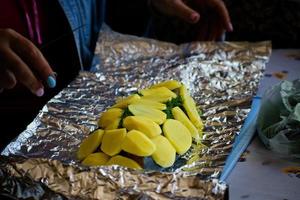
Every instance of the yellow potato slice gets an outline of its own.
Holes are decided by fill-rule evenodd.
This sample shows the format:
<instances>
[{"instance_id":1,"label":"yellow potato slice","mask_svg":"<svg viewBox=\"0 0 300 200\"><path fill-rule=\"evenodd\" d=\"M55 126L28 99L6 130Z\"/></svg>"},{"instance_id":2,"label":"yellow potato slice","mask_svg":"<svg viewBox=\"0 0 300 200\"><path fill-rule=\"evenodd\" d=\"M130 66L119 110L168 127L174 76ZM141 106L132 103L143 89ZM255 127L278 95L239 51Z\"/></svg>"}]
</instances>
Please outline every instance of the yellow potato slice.
<instances>
[{"instance_id":1,"label":"yellow potato slice","mask_svg":"<svg viewBox=\"0 0 300 200\"><path fill-rule=\"evenodd\" d=\"M104 130L109 130L118 129L121 119L122 118L117 118L110 123L112 124L110 124L104 128L106 129Z\"/></svg>"},{"instance_id":2,"label":"yellow potato slice","mask_svg":"<svg viewBox=\"0 0 300 200\"><path fill-rule=\"evenodd\" d=\"M142 167L135 161L129 158L122 156L118 155L113 157L105 164L108 165L117 165L129 168L136 169L142 169Z\"/></svg>"},{"instance_id":3,"label":"yellow potato slice","mask_svg":"<svg viewBox=\"0 0 300 200\"><path fill-rule=\"evenodd\" d=\"M118 108L112 108L110 109L109 109L101 115L98 121L98 126L104 129L109 126L113 123L114 123L114 121L122 117L124 111L122 109Z\"/></svg>"},{"instance_id":4,"label":"yellow potato slice","mask_svg":"<svg viewBox=\"0 0 300 200\"><path fill-rule=\"evenodd\" d=\"M132 130L128 132L124 141L122 145L122 150L131 154L139 156L148 156L152 155L155 150L156 150L156 146L154 144L146 135L139 131L135 130Z\"/></svg>"},{"instance_id":5,"label":"yellow potato slice","mask_svg":"<svg viewBox=\"0 0 300 200\"><path fill-rule=\"evenodd\" d=\"M97 129L86 138L84 139L80 145L79 149L77 152L77 157L80 161L81 160L85 158L96 150L99 146L102 140L104 132L104 130L98 129Z\"/></svg>"},{"instance_id":6,"label":"yellow potato slice","mask_svg":"<svg viewBox=\"0 0 300 200\"><path fill-rule=\"evenodd\" d=\"M162 103L156 101L144 99L142 98L141 98L137 100L130 104L134 105L138 104L139 105L143 105L156 109L160 110L164 110L166 109L166 105Z\"/></svg>"},{"instance_id":7,"label":"yellow potato slice","mask_svg":"<svg viewBox=\"0 0 300 200\"><path fill-rule=\"evenodd\" d=\"M82 162L83 165L90 166L98 166L105 165L108 161L110 158L109 156L104 153L100 152L96 152L98 153L93 153L86 157Z\"/></svg>"},{"instance_id":8,"label":"yellow potato slice","mask_svg":"<svg viewBox=\"0 0 300 200\"><path fill-rule=\"evenodd\" d=\"M136 116L142 116L147 118L159 124L163 124L167 117L165 113L160 110L156 109L154 109L150 107L143 105L135 104L137 105L129 105L128 108L131 113Z\"/></svg>"},{"instance_id":9,"label":"yellow potato slice","mask_svg":"<svg viewBox=\"0 0 300 200\"><path fill-rule=\"evenodd\" d=\"M176 98L177 96L176 94L167 88L165 87L157 87L159 88L145 89L140 91L140 92L143 96L140 98L145 99L160 102L166 102L172 99L172 98Z\"/></svg>"},{"instance_id":10,"label":"yellow potato slice","mask_svg":"<svg viewBox=\"0 0 300 200\"><path fill-rule=\"evenodd\" d=\"M118 100L116 104L111 107L115 108L126 108L128 105L137 100L141 98L140 97L138 94L134 94L132 95L120 100Z\"/></svg>"},{"instance_id":11,"label":"yellow potato slice","mask_svg":"<svg viewBox=\"0 0 300 200\"><path fill-rule=\"evenodd\" d=\"M106 130L103 136L101 147L101 150L105 153L110 156L112 156L116 155L121 152L121 146L126 136L126 129L124 128L120 128L122 129Z\"/></svg>"},{"instance_id":12,"label":"yellow potato slice","mask_svg":"<svg viewBox=\"0 0 300 200\"><path fill-rule=\"evenodd\" d=\"M173 109L172 107L172 113L174 117L174 119L175 119L181 122L183 125L187 127L190 132L192 137L196 139L198 141L200 138L199 132L198 130L192 123L183 111L178 107L174 107Z\"/></svg>"},{"instance_id":13,"label":"yellow potato slice","mask_svg":"<svg viewBox=\"0 0 300 200\"><path fill-rule=\"evenodd\" d=\"M139 116L129 116L125 118L123 122L123 127L124 127L128 130L132 130L134 129L139 131L145 134L147 137L152 138L161 134L162 132L162 131L159 125L151 120L145 117Z\"/></svg>"},{"instance_id":14,"label":"yellow potato slice","mask_svg":"<svg viewBox=\"0 0 300 200\"><path fill-rule=\"evenodd\" d=\"M180 95L182 98L183 102L183 106L185 110L186 111L188 116L191 121L195 126L197 129L202 130L203 128L203 124L196 107L196 105L194 101L190 95L189 94L185 86L184 85L180 87Z\"/></svg>"},{"instance_id":15,"label":"yellow potato slice","mask_svg":"<svg viewBox=\"0 0 300 200\"><path fill-rule=\"evenodd\" d=\"M155 144L156 148L155 152L152 154L152 158L155 162L156 163L162 167L169 167L173 165L175 161L176 155L176 151L169 141L168 139L163 136L160 135L156 137L151 139L151 141Z\"/></svg>"},{"instance_id":16,"label":"yellow potato slice","mask_svg":"<svg viewBox=\"0 0 300 200\"><path fill-rule=\"evenodd\" d=\"M165 87L171 90L177 89L177 88L181 87L181 83L175 80L167 80L169 81L165 81L154 85L149 88L152 88Z\"/></svg>"},{"instance_id":17,"label":"yellow potato slice","mask_svg":"<svg viewBox=\"0 0 300 200\"><path fill-rule=\"evenodd\" d=\"M192 141L191 133L189 131L180 121L172 119L168 119L163 125L163 130L164 134L166 137L168 139L175 149L177 153L181 155L188 151L189 148L191 147Z\"/></svg>"}]
</instances>

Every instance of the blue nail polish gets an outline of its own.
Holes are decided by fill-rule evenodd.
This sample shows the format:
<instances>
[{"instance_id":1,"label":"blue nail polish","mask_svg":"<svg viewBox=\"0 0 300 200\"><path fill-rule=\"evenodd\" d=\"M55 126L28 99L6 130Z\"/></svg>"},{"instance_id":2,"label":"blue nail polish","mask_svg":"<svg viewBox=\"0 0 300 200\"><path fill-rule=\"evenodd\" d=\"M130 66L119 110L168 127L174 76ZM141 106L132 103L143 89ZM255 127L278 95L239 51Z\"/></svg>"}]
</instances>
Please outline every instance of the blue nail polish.
<instances>
[{"instance_id":1,"label":"blue nail polish","mask_svg":"<svg viewBox=\"0 0 300 200\"><path fill-rule=\"evenodd\" d=\"M47 82L47 83L50 88L54 88L56 85L56 81L54 77L50 75L49 77L48 75Z\"/></svg>"}]
</instances>

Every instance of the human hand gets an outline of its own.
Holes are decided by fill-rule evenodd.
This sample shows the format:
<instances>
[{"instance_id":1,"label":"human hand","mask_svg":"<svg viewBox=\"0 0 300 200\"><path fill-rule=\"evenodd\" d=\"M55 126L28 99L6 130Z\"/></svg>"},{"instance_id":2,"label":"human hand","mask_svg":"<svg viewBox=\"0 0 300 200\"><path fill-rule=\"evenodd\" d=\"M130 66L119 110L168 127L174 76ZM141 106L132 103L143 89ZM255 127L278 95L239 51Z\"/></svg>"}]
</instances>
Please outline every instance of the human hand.
<instances>
[{"instance_id":1,"label":"human hand","mask_svg":"<svg viewBox=\"0 0 300 200\"><path fill-rule=\"evenodd\" d=\"M44 92L44 83L47 83L50 88L55 87L56 83L54 73L46 60L42 54L39 50L34 44L24 37L18 33L11 29L0 29L0 89L10 89L14 88L18 81L27 88L34 94L37 96L43 96Z\"/></svg>"},{"instance_id":2,"label":"human hand","mask_svg":"<svg viewBox=\"0 0 300 200\"><path fill-rule=\"evenodd\" d=\"M219 39L223 35L224 31L233 31L233 29L229 15L226 7L222 0L151 0L152 5L160 12L169 16L174 16L179 18L183 20L188 23L195 24L196 38L192 39L201 40L215 40Z\"/></svg>"}]
</instances>

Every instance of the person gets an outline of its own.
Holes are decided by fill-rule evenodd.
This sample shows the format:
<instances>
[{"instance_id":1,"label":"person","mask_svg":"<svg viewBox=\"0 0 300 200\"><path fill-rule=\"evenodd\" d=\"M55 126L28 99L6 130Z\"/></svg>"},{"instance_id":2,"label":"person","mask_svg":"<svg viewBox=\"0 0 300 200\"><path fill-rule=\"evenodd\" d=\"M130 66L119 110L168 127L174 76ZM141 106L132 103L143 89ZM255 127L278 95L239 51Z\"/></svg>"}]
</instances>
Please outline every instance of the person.
<instances>
[{"instance_id":1,"label":"person","mask_svg":"<svg viewBox=\"0 0 300 200\"><path fill-rule=\"evenodd\" d=\"M162 40L179 44L192 41L190 40L205 41L216 41L223 40L225 30L232 33L233 29L228 11L222 0L187 0L183 1L169 0L162 1L158 0L151 0L154 10L153 24L150 29L150 36Z\"/></svg>"},{"instance_id":2,"label":"person","mask_svg":"<svg viewBox=\"0 0 300 200\"><path fill-rule=\"evenodd\" d=\"M105 0L71 0L67 1L59 0L55 1L51 0L2 0L0 10L0 106L1 130L2 138L0 148L1 149L18 134L25 129L26 125L30 123L45 103L74 79L80 70L89 70L96 64L93 60L93 54L100 29L105 19ZM152 0L148 2L152 8L165 15L178 17L189 23L196 23L202 20L201 13L189 7L186 1L182 0ZM216 36L222 33L224 30L231 31L232 27L227 9L221 0L195 0L197 8L203 9L208 8L214 9L218 17L216 18L220 26L212 31L212 35ZM199 34L205 31L204 28L199 28Z\"/></svg>"}]
</instances>

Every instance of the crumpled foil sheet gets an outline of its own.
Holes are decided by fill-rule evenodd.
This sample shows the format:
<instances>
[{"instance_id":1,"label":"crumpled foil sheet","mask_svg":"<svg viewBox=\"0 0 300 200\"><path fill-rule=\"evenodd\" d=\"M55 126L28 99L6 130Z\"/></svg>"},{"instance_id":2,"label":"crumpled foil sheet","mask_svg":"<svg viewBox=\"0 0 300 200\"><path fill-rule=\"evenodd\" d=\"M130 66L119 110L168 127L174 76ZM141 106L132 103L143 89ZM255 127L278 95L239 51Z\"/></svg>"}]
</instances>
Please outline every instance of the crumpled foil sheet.
<instances>
[{"instance_id":1,"label":"crumpled foil sheet","mask_svg":"<svg viewBox=\"0 0 300 200\"><path fill-rule=\"evenodd\" d=\"M100 34L95 53L100 65L95 65L92 72L81 72L77 78L66 88L46 104L37 117L17 139L8 145L1 156L19 156L23 158L8 159L0 169L15 177L28 178L45 186L55 193L71 199L164 199L173 198L224 199L227 186L215 181L220 174L226 158L230 151L234 137L238 134L245 118L250 109L251 99L257 90L259 81L271 53L271 46L269 42L250 43L246 42L230 42L218 43L212 42L190 43L179 46L154 40L119 34L105 28ZM203 113L202 117L205 123L204 144L200 146L194 145L191 151L186 155L187 165L181 166L169 173L134 171L119 167L82 168L76 159L75 154L81 141L96 127L98 117L106 108L112 105L117 97L124 96L160 81L174 79L181 81L187 86ZM22 192L15 189L14 195ZM3 179L2 186L9 180Z\"/></svg>"},{"instance_id":2,"label":"crumpled foil sheet","mask_svg":"<svg viewBox=\"0 0 300 200\"><path fill-rule=\"evenodd\" d=\"M0 173L5 174L13 174L15 179L8 177L7 185L12 186L18 181L18 178L30 180L34 183L41 182L41 184L37 184L31 187L32 193L32 197L43 198L47 194L46 190L55 191L57 196L56 199L60 198L79 199L154 199L158 200L163 199L212 199L223 199L223 193L219 192L216 193L212 192L217 186L220 191L227 189L225 185L220 184L214 180L201 180L196 176L185 176L180 173L166 174L155 172L151 172L141 173L141 172L116 166L110 166L98 168L88 168L71 165L64 165L58 161L46 159L30 159L23 161L22 159L2 158ZM19 193L17 197L24 197L24 194ZM14 187L6 187L12 191ZM5 164L5 171L2 169ZM21 184L25 182L20 181Z\"/></svg>"}]
</instances>

